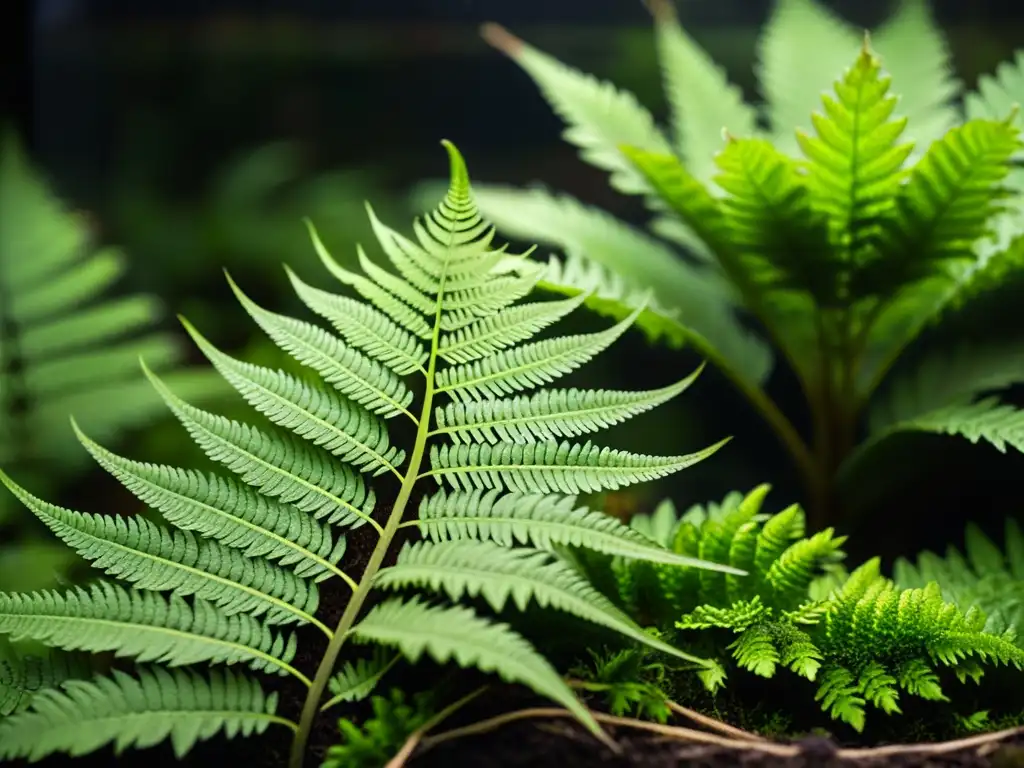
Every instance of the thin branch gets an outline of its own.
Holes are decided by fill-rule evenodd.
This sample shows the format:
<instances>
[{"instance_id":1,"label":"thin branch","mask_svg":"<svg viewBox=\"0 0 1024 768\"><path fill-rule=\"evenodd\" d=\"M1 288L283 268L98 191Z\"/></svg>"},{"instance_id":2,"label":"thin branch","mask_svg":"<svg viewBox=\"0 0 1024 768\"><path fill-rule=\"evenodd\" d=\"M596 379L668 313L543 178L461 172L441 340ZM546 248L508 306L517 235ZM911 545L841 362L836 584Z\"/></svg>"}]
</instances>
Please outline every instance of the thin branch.
<instances>
[{"instance_id":1,"label":"thin branch","mask_svg":"<svg viewBox=\"0 0 1024 768\"><path fill-rule=\"evenodd\" d=\"M425 722L411 733L402 747L386 765L385 768L402 768L405 764L427 732L438 725L463 706L484 692L488 686L483 686L446 707Z\"/></svg>"},{"instance_id":2,"label":"thin branch","mask_svg":"<svg viewBox=\"0 0 1024 768\"><path fill-rule=\"evenodd\" d=\"M769 743L769 740L761 736L736 727L683 706L671 700L667 700L666 704L670 710L699 724L727 736L758 743Z\"/></svg>"}]
</instances>

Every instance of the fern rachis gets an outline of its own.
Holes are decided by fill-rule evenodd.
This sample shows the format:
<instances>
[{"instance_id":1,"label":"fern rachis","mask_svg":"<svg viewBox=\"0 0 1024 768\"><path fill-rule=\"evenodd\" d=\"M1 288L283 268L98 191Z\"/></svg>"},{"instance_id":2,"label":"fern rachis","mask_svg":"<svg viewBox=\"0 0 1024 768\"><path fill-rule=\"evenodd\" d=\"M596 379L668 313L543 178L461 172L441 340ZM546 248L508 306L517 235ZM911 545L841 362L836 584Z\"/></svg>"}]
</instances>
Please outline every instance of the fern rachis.
<instances>
[{"instance_id":1,"label":"fern rachis","mask_svg":"<svg viewBox=\"0 0 1024 768\"><path fill-rule=\"evenodd\" d=\"M315 289L289 274L302 300L341 334L258 307L231 281L239 302L274 342L312 372L307 377L253 365L225 355L185 320L185 327L215 368L271 426L252 427L199 409L182 400L145 367L157 391L204 452L238 478L136 462L112 453L76 429L80 440L97 461L169 523L124 522L62 509L32 496L0 472L0 478L43 522L96 567L131 586L107 582L66 594L0 595L0 632L44 641L66 650L110 651L158 665L137 678L121 673L37 694L38 705L0 720L0 757L95 749L112 740L121 748L171 737L179 754L218 730L256 732L275 722L295 730L289 765L299 768L316 715L337 702L366 698L397 657L378 652L385 645L414 661L424 654L493 672L560 702L602 738L595 720L545 658L515 630L457 602L465 596L480 596L492 610L535 603L579 617L703 669L711 664L649 635L570 567L566 547L678 566L743 571L673 552L650 538L575 502L577 493L609 489L678 471L713 453L722 443L686 456L650 457L572 441L648 410L687 389L694 377L652 392L535 390L580 366L623 334L636 313L603 332L529 342L535 332L577 306L579 301L512 307L534 287L544 268L509 271L504 251L490 249L493 232L476 213L462 156L448 142L452 183L441 206L414 225L415 242L371 218L375 233L398 276L359 256L365 276L349 272L334 262L311 227L314 246L331 273L366 299L365 303ZM276 699L243 673L203 677L198 665L240 663L293 678L308 688L297 723L276 715ZM294 626L315 625L329 642L314 674L293 667ZM345 529L365 525L378 539L361 575L345 572ZM321 590L349 592L338 626L328 628L317 616ZM375 520L374 476L401 484L385 520ZM382 567L402 526L419 530L422 540L402 548L393 566ZM386 423L405 420L416 430L409 450L392 443ZM394 595L366 610L377 591L442 592L451 602ZM341 657L349 645L376 645L373 659ZM423 483L442 486L419 501L418 518L408 512ZM404 377L424 378L418 406ZM137 713L136 725L119 727L113 718ZM97 713L93 734L86 734L87 706ZM212 721L207 704L230 703ZM171 713L179 725L156 724Z\"/></svg>"}]
</instances>

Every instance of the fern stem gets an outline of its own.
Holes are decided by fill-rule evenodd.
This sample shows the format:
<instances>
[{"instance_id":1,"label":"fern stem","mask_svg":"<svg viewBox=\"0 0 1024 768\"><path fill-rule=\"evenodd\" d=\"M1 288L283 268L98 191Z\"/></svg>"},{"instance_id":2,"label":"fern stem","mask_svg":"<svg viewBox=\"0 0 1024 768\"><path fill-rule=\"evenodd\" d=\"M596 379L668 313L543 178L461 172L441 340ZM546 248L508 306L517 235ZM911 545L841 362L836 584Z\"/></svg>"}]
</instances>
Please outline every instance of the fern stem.
<instances>
[{"instance_id":1,"label":"fern stem","mask_svg":"<svg viewBox=\"0 0 1024 768\"><path fill-rule=\"evenodd\" d=\"M307 744L323 693L333 672L339 654L349 636L363 605L371 590L373 581L400 526L414 487L420 477L420 467L424 458L435 391L434 387L437 362L444 290L446 275L442 274L438 291L422 409L414 445L409 461L396 501L356 588L351 597L336 628L335 633L324 653L306 697L300 717L298 729L293 739L287 768L302 768Z\"/></svg>"}]
</instances>

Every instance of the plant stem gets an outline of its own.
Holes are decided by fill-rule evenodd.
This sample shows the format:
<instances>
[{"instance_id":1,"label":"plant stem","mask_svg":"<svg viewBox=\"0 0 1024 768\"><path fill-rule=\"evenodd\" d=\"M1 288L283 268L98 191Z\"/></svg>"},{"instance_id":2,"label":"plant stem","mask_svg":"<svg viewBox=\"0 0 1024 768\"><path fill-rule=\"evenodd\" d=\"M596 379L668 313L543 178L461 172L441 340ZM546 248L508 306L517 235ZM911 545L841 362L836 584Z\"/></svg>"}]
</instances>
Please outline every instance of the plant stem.
<instances>
[{"instance_id":1,"label":"plant stem","mask_svg":"<svg viewBox=\"0 0 1024 768\"><path fill-rule=\"evenodd\" d=\"M414 486L418 480L430 427L441 317L445 278L442 273L437 296L437 302L423 402L414 447L394 506L371 556L329 643L307 694L300 717L299 726L292 743L288 764L289 768L302 768L307 742L319 709L319 704L343 646L371 589L371 585L398 530Z\"/></svg>"}]
</instances>

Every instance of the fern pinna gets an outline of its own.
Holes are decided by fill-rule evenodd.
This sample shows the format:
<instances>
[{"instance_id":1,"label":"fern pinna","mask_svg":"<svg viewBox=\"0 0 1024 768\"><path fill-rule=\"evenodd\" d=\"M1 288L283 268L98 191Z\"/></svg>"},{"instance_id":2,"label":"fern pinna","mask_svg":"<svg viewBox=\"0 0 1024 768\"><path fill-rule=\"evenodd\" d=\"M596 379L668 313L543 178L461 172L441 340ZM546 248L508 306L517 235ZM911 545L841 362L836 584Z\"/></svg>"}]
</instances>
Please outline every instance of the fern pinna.
<instances>
[{"instance_id":1,"label":"fern pinna","mask_svg":"<svg viewBox=\"0 0 1024 768\"><path fill-rule=\"evenodd\" d=\"M737 667L770 679L781 666L817 684L816 698L827 713L859 730L864 729L866 704L897 714L900 691L927 699L946 700L935 668L950 667L960 679L981 677L983 662L1024 666L1024 651L1015 645L1013 631L986 632L986 615L974 606L964 611L944 601L939 585L933 581L912 589L901 589L880 574L878 559L869 560L847 576L841 568L843 538L826 529L806 538L804 513L796 504L771 517L760 512L768 487L763 485L745 496L732 495L718 507L696 508L678 518L670 505L663 505L653 516L637 518L632 525L662 541L676 553L730 564L749 573L742 578L719 572L664 568L656 564L613 560L610 564L590 558L592 579L612 587L612 595L628 612L645 617L673 640L694 644L693 630L708 630L709 650L727 646ZM708 690L715 691L725 682L725 670L713 667L698 673ZM721 633L734 637L722 643Z\"/></svg>"},{"instance_id":2,"label":"fern pinna","mask_svg":"<svg viewBox=\"0 0 1024 768\"><path fill-rule=\"evenodd\" d=\"M363 275L339 267L310 228L314 245L331 273L366 301L321 291L288 274L300 298L341 334L262 309L231 283L244 308L277 345L311 370L308 378L247 364L222 353L186 321L187 328L212 364L249 404L284 431L238 423L187 404L147 369L154 386L199 446L237 477L142 463L115 455L79 431L80 439L95 459L171 525L74 512L44 502L1 475L8 487L65 542L119 582L103 581L69 591L0 595L0 632L67 650L108 651L148 664L133 675L122 670L34 695L30 708L0 721L0 756L37 758L56 751L88 752L112 741L118 749L170 739L178 755L217 732L250 734L278 724L294 731L290 766L298 768L317 713L337 702L366 697L395 657L350 658L336 670L342 651L355 643L394 648L413 662L423 655L495 672L508 681L521 682L567 707L596 734L601 730L555 670L520 634L468 607L417 594L367 605L372 593L415 587L451 597L478 596L495 609L535 602L596 623L701 668L711 665L649 635L588 583L566 558L572 548L679 566L720 567L678 554L575 500L575 495L657 478L691 465L714 452L720 444L689 455L656 457L570 441L640 413L680 393L693 379L651 392L538 389L583 364L625 332L632 318L595 333L524 342L580 305L579 299L515 305L537 282L544 266L516 271L523 260L490 247L493 231L476 212L463 159L448 142L451 186L439 208L414 224L416 240L405 238L370 215L375 233L397 276L358 253ZM278 698L240 667L289 678L309 689L297 720L278 712ZM325 636L326 646L316 671L295 668L296 639L288 629L312 624ZM361 575L345 571L346 528L371 528L378 540ZM350 592L338 626L329 628L317 616L322 588ZM380 506L370 480L379 476L398 485L393 506ZM388 420L408 421L415 431L408 449L392 443ZM382 566L403 526L423 535L401 549L393 566ZM422 498L416 516L407 516L420 481L437 489ZM407 376L424 379L418 409ZM230 664L204 672L201 665Z\"/></svg>"},{"instance_id":3,"label":"fern pinna","mask_svg":"<svg viewBox=\"0 0 1024 768\"><path fill-rule=\"evenodd\" d=\"M904 558L898 559L894 565L894 580L902 587L921 587L933 581L939 585L945 598L964 610L977 606L987 614L986 630L993 632L1015 631L1018 644L1024 643L1024 535L1019 524L1013 519L1006 519L1003 551L973 523L966 528L964 553L950 545L944 558L927 551L918 555L914 562Z\"/></svg>"}]
</instances>

